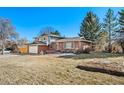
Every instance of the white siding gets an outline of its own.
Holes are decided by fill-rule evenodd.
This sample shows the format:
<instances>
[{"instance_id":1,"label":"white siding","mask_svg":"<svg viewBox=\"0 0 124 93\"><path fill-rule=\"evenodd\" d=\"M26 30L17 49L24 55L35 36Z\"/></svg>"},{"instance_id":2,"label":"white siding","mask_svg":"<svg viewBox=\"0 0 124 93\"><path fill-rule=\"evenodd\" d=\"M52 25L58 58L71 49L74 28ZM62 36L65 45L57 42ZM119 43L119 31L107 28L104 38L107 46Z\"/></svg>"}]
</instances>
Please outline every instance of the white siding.
<instances>
[{"instance_id":1,"label":"white siding","mask_svg":"<svg viewBox=\"0 0 124 93\"><path fill-rule=\"evenodd\" d=\"M37 54L38 52L38 46L36 45L30 45L29 48L29 53Z\"/></svg>"}]
</instances>

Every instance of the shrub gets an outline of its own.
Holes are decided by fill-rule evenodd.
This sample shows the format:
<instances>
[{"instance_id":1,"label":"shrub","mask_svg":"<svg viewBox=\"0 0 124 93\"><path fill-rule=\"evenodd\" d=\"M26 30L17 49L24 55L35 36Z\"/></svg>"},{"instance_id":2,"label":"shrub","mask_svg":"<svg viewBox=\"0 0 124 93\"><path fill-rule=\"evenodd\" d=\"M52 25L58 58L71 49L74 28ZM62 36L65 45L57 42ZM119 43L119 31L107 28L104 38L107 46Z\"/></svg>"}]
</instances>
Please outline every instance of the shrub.
<instances>
[{"instance_id":1,"label":"shrub","mask_svg":"<svg viewBox=\"0 0 124 93\"><path fill-rule=\"evenodd\" d=\"M75 52L78 54L83 53L90 53L91 49L89 47L87 48L83 49L79 49Z\"/></svg>"},{"instance_id":2,"label":"shrub","mask_svg":"<svg viewBox=\"0 0 124 93\"><path fill-rule=\"evenodd\" d=\"M83 50L83 53L90 53L91 49L89 48L87 48Z\"/></svg>"}]
</instances>

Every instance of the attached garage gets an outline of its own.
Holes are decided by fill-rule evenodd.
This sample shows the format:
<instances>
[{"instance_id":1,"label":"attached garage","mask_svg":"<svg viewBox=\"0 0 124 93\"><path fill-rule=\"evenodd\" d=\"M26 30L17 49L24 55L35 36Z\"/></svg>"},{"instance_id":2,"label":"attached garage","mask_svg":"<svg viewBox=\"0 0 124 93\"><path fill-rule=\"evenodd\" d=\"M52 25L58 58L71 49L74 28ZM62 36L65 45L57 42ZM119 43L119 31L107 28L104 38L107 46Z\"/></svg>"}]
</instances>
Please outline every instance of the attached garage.
<instances>
[{"instance_id":1,"label":"attached garage","mask_svg":"<svg viewBox=\"0 0 124 93\"><path fill-rule=\"evenodd\" d=\"M31 44L33 45L29 45L29 53L32 54L38 54L38 45L35 45Z\"/></svg>"},{"instance_id":2,"label":"attached garage","mask_svg":"<svg viewBox=\"0 0 124 93\"><path fill-rule=\"evenodd\" d=\"M49 47L46 45L39 45L38 48L38 54L42 54L46 53L47 50L49 50Z\"/></svg>"},{"instance_id":3,"label":"attached garage","mask_svg":"<svg viewBox=\"0 0 124 93\"><path fill-rule=\"evenodd\" d=\"M29 54L44 54L46 51L47 50L49 49L47 45L45 44L30 44L29 47Z\"/></svg>"}]
</instances>

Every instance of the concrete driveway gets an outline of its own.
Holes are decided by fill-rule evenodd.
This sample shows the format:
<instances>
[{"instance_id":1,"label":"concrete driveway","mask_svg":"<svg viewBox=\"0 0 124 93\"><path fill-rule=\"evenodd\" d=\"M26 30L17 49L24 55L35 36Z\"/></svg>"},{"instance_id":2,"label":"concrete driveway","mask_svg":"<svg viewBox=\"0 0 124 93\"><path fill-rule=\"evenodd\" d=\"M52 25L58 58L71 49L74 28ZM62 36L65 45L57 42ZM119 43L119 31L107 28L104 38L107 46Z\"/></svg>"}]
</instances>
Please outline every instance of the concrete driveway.
<instances>
[{"instance_id":1,"label":"concrete driveway","mask_svg":"<svg viewBox=\"0 0 124 93\"><path fill-rule=\"evenodd\" d=\"M0 53L0 58L5 58L18 56L19 55L7 54L1 55Z\"/></svg>"}]
</instances>

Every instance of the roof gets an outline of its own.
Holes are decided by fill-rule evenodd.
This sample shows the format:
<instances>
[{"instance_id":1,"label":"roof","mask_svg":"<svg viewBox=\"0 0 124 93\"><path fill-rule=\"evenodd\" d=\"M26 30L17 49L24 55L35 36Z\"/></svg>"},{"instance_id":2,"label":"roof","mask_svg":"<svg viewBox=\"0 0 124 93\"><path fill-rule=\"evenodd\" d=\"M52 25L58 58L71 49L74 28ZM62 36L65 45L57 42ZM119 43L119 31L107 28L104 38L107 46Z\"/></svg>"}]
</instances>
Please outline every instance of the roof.
<instances>
[{"instance_id":1,"label":"roof","mask_svg":"<svg viewBox=\"0 0 124 93\"><path fill-rule=\"evenodd\" d=\"M45 43L40 41L38 42L29 43L29 45L48 45Z\"/></svg>"},{"instance_id":2,"label":"roof","mask_svg":"<svg viewBox=\"0 0 124 93\"><path fill-rule=\"evenodd\" d=\"M48 45L42 43L42 44L41 43L37 44L32 44L34 43L28 45L47 45L46 46Z\"/></svg>"},{"instance_id":3,"label":"roof","mask_svg":"<svg viewBox=\"0 0 124 93\"><path fill-rule=\"evenodd\" d=\"M83 39L79 37L75 37L73 38L68 38L56 40L56 42L70 42L68 41L72 42L70 41L75 41L86 42L91 43L93 42L85 39Z\"/></svg>"},{"instance_id":4,"label":"roof","mask_svg":"<svg viewBox=\"0 0 124 93\"><path fill-rule=\"evenodd\" d=\"M43 34L42 36L41 34L41 38L43 36L49 36L54 37L61 38L61 36L52 34Z\"/></svg>"}]
</instances>

